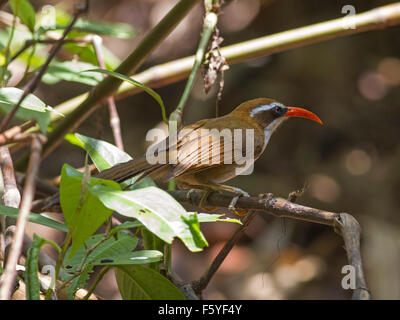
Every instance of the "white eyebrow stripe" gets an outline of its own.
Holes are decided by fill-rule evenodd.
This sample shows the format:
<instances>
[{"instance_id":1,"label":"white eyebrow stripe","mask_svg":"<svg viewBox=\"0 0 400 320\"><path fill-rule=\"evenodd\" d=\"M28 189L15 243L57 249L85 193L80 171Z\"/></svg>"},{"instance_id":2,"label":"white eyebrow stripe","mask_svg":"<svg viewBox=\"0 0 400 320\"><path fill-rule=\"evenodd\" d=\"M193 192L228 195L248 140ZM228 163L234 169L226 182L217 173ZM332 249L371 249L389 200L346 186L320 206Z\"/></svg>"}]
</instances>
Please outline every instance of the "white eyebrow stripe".
<instances>
[{"instance_id":1,"label":"white eyebrow stripe","mask_svg":"<svg viewBox=\"0 0 400 320\"><path fill-rule=\"evenodd\" d=\"M257 114L261 112L269 110L277 106L285 107L280 103L276 102L273 102L267 105L261 105L252 110L250 114L250 117L254 117Z\"/></svg>"}]
</instances>

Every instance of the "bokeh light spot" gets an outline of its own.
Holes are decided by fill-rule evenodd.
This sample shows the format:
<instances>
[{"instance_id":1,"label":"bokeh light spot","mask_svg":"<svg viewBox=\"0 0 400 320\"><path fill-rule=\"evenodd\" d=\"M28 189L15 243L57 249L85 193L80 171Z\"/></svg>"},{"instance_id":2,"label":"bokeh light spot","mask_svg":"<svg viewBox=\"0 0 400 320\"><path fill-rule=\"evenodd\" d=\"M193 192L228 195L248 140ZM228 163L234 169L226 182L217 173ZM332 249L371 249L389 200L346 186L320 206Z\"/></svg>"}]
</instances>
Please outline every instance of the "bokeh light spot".
<instances>
[{"instance_id":1,"label":"bokeh light spot","mask_svg":"<svg viewBox=\"0 0 400 320\"><path fill-rule=\"evenodd\" d=\"M358 88L360 92L363 97L369 100L379 100L383 98L386 94L388 90L385 80L382 75L376 72L366 72L359 77L358 82Z\"/></svg>"},{"instance_id":2,"label":"bokeh light spot","mask_svg":"<svg viewBox=\"0 0 400 320\"><path fill-rule=\"evenodd\" d=\"M378 66L378 70L379 74L383 77L386 83L392 86L395 86L400 84L400 59L391 57L386 57L388 58L385 58L380 62Z\"/></svg>"},{"instance_id":3,"label":"bokeh light spot","mask_svg":"<svg viewBox=\"0 0 400 320\"><path fill-rule=\"evenodd\" d=\"M320 174L314 174L309 177L308 181L310 188L310 192L313 197L323 202L333 202L339 198L341 191L341 189L337 182L332 178L326 175Z\"/></svg>"},{"instance_id":4,"label":"bokeh light spot","mask_svg":"<svg viewBox=\"0 0 400 320\"><path fill-rule=\"evenodd\" d=\"M366 173L370 170L372 161L371 162L371 157L364 151L359 149L355 149L351 151L345 156L345 166L349 173L353 175L362 175Z\"/></svg>"}]
</instances>

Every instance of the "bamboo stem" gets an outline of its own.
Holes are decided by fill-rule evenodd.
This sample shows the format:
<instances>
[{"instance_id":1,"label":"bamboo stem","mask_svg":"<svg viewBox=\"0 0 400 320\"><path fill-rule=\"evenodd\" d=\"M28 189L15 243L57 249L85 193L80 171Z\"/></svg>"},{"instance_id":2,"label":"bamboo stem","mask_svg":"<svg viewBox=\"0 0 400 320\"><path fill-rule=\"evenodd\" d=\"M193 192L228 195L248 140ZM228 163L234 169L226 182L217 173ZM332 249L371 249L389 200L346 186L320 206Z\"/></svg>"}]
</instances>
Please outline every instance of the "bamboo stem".
<instances>
[{"instance_id":1,"label":"bamboo stem","mask_svg":"<svg viewBox=\"0 0 400 320\"><path fill-rule=\"evenodd\" d=\"M282 32L239 43L221 48L221 53L226 59L229 64L233 64L268 55L328 40L372 30L379 30L388 27L400 24L400 2L376 8L366 12L355 15L351 21L355 23L356 29L343 29L343 18L336 19L303 27ZM179 81L188 77L193 66L195 56L190 56L166 63L154 66L142 72L131 76L136 80L150 87L162 87ZM87 94L83 94L62 103L55 108L59 112L66 115L72 112L80 103L86 99ZM120 87L115 97L117 99L124 98L138 93L143 90L128 83L124 82ZM63 117L53 112L52 117L52 121L58 121Z\"/></svg>"}]
</instances>

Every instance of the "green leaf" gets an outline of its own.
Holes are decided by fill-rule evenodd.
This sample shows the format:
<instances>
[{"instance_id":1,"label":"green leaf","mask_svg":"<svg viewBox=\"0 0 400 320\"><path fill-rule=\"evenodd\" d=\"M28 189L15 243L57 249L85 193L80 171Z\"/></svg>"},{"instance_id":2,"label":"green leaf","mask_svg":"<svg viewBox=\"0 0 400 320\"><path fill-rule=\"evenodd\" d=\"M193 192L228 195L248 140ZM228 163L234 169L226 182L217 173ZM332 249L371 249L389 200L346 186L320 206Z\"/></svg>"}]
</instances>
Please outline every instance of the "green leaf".
<instances>
[{"instance_id":1,"label":"green leaf","mask_svg":"<svg viewBox=\"0 0 400 320\"><path fill-rule=\"evenodd\" d=\"M7 83L11 77L12 76L11 72L7 69L5 71L5 82ZM3 70L4 67L2 66L0 66L0 74L2 74ZM1 51L1 47L0 45L0 49Z\"/></svg>"},{"instance_id":2,"label":"green leaf","mask_svg":"<svg viewBox=\"0 0 400 320\"><path fill-rule=\"evenodd\" d=\"M159 94L154 91L154 90L139 82L129 77L119 73L113 71L102 69L94 69L90 70L83 71L85 72L99 72L104 73L119 79L125 81L129 82L131 84L141 88L158 102L161 108L163 121L168 124L168 122L166 118L165 107L163 102Z\"/></svg>"},{"instance_id":3,"label":"green leaf","mask_svg":"<svg viewBox=\"0 0 400 320\"><path fill-rule=\"evenodd\" d=\"M208 222L229 222L241 224L243 223L238 219L228 218L229 217L221 218L221 217L225 215L221 214L214 214L202 213L198 213L197 215L199 223Z\"/></svg>"},{"instance_id":4,"label":"green leaf","mask_svg":"<svg viewBox=\"0 0 400 320\"><path fill-rule=\"evenodd\" d=\"M23 101L16 113L16 117L23 120L28 120L35 119L37 122L42 132L45 133L48 125L50 122L50 112L51 108L38 98L32 94L29 94ZM4 113L10 112L23 94L23 90L16 88L10 87L5 88L0 88L0 111Z\"/></svg>"},{"instance_id":5,"label":"green leaf","mask_svg":"<svg viewBox=\"0 0 400 320\"><path fill-rule=\"evenodd\" d=\"M89 63L76 61L66 61L62 62L58 61L55 61L51 63L42 79L43 82L52 84L57 80L61 80L86 84L92 86L97 85L103 78L103 76L99 74L91 75L83 73L81 72L87 70L94 68L95 66Z\"/></svg>"},{"instance_id":6,"label":"green leaf","mask_svg":"<svg viewBox=\"0 0 400 320\"><path fill-rule=\"evenodd\" d=\"M120 265L143 264L148 263L157 262L161 260L163 255L160 251L154 250L143 250L127 253L121 254L116 256L105 258L98 258L93 261L93 265L114 265L112 266Z\"/></svg>"},{"instance_id":7,"label":"green leaf","mask_svg":"<svg viewBox=\"0 0 400 320\"><path fill-rule=\"evenodd\" d=\"M119 231L126 229L141 227L144 225L138 221L126 221L121 224L115 227L110 230L110 234L112 235Z\"/></svg>"},{"instance_id":8,"label":"green leaf","mask_svg":"<svg viewBox=\"0 0 400 320\"><path fill-rule=\"evenodd\" d=\"M76 133L70 133L65 136L66 141L83 149L88 153L96 167L100 171L107 169L119 163L127 162L132 159L129 154L126 153L115 146L107 142L89 137ZM150 186L155 186L154 181L149 177L145 177L136 183L136 180L141 177L139 176L132 177L121 183L123 188L130 186L129 189L135 189Z\"/></svg>"},{"instance_id":9,"label":"green leaf","mask_svg":"<svg viewBox=\"0 0 400 320\"><path fill-rule=\"evenodd\" d=\"M197 214L193 213L188 215L188 217L182 215L182 219L189 227L190 232L193 237L193 240L197 247L202 248L208 245L208 244L204 236L201 232L200 230L200 226Z\"/></svg>"},{"instance_id":10,"label":"green leaf","mask_svg":"<svg viewBox=\"0 0 400 320\"><path fill-rule=\"evenodd\" d=\"M64 224L60 222L54 220L48 217L46 217L44 213L40 214L34 213L30 213L29 216L29 221L38 224L52 228L58 230L65 232L68 232L68 227ZM5 215L16 219L17 218L19 213L19 209L17 208L0 205L0 215Z\"/></svg>"},{"instance_id":11,"label":"green leaf","mask_svg":"<svg viewBox=\"0 0 400 320\"><path fill-rule=\"evenodd\" d=\"M60 202L66 223L72 234L72 245L71 254L74 255L79 247L104 223L111 214L112 210L105 207L93 194L91 190L98 186L102 185L105 192L120 188L119 184L113 181L94 178L90 178L90 183L86 186L84 195L82 197L82 182L83 174L66 164L62 168L60 187Z\"/></svg>"},{"instance_id":12,"label":"green leaf","mask_svg":"<svg viewBox=\"0 0 400 320\"><path fill-rule=\"evenodd\" d=\"M80 18L73 27L74 30L76 30L87 33L92 33L114 37L118 38L127 39L135 37L137 34L137 30L130 25L125 23L113 23L101 21L85 20L87 19ZM62 27L65 28L65 26Z\"/></svg>"},{"instance_id":13,"label":"green leaf","mask_svg":"<svg viewBox=\"0 0 400 320\"><path fill-rule=\"evenodd\" d=\"M97 234L90 237L85 241L85 245L82 245L77 251L75 255L71 256L69 255L71 248L68 249L63 265L65 274L73 274L81 264L82 261L86 254L87 250L98 244L98 245L89 255L84 265L91 263L96 260L107 259L112 259L118 256L129 253L137 247L138 239L124 232L118 232L117 238L112 237L108 239L105 239L105 234ZM99 241L103 241L99 245Z\"/></svg>"},{"instance_id":14,"label":"green leaf","mask_svg":"<svg viewBox=\"0 0 400 320\"><path fill-rule=\"evenodd\" d=\"M27 26L32 33L34 32L36 21L35 12L32 6L29 2L28 0L10 0L10 4L14 15L18 16L23 24Z\"/></svg>"},{"instance_id":15,"label":"green leaf","mask_svg":"<svg viewBox=\"0 0 400 320\"><path fill-rule=\"evenodd\" d=\"M127 266L119 266L114 269L117 282L121 295L124 300L185 300L184 295L166 278L157 272L147 267L139 265L131 265Z\"/></svg>"},{"instance_id":16,"label":"green leaf","mask_svg":"<svg viewBox=\"0 0 400 320\"><path fill-rule=\"evenodd\" d=\"M110 168L116 164L121 163L128 161L132 159L129 155L115 146L107 142L100 140L88 137L77 133L69 133L64 138L72 144L82 148L88 153L96 167L100 171Z\"/></svg>"},{"instance_id":17,"label":"green leaf","mask_svg":"<svg viewBox=\"0 0 400 320\"><path fill-rule=\"evenodd\" d=\"M67 43L63 45L63 48L69 52L73 55L78 55L80 60L96 65L98 64L97 57L92 45L84 45L77 43ZM113 69L117 68L121 62L119 58L112 53L109 49L102 45L102 50L106 67L106 68Z\"/></svg>"},{"instance_id":18,"label":"green leaf","mask_svg":"<svg viewBox=\"0 0 400 320\"><path fill-rule=\"evenodd\" d=\"M180 238L190 251L201 251L203 247L207 244L198 226L198 221L186 212L184 208L172 197L166 192L156 187L149 187L130 191L110 190L99 185L91 190L105 206L112 210L114 210L123 215L137 219L149 230L167 243L171 243L174 237Z\"/></svg>"},{"instance_id":19,"label":"green leaf","mask_svg":"<svg viewBox=\"0 0 400 320\"><path fill-rule=\"evenodd\" d=\"M32 245L28 250L25 266L26 268L25 275L25 279L27 300L40 300L40 285L38 275L38 260L40 249L44 244L49 244L56 248L56 249L60 254L61 250L57 244L52 241L47 240L39 237L34 233ZM50 280L53 281L53 279Z\"/></svg>"},{"instance_id":20,"label":"green leaf","mask_svg":"<svg viewBox=\"0 0 400 320\"><path fill-rule=\"evenodd\" d=\"M153 233L148 230L147 228L143 227L141 228L142 240L145 249L148 250L157 250L163 252L164 252L165 246L167 244ZM151 263L147 266L157 271L159 271L162 264L163 263Z\"/></svg>"},{"instance_id":21,"label":"green leaf","mask_svg":"<svg viewBox=\"0 0 400 320\"><path fill-rule=\"evenodd\" d=\"M137 237L133 237L128 234L123 232L119 232L116 238L112 237L107 240L105 234L97 234L91 237L77 250L76 254L70 257L71 247L67 250L66 257L63 262L63 266L61 274L63 281L70 279L77 271L78 267L81 267L82 273L71 281L71 285L67 290L70 299L72 299L79 288L85 287L86 282L89 278L89 274L93 271L93 261L96 259L113 259L121 255L129 253L136 248L138 241ZM83 261L87 254L87 250L94 247L96 245L98 246L89 254L84 262Z\"/></svg>"}]
</instances>

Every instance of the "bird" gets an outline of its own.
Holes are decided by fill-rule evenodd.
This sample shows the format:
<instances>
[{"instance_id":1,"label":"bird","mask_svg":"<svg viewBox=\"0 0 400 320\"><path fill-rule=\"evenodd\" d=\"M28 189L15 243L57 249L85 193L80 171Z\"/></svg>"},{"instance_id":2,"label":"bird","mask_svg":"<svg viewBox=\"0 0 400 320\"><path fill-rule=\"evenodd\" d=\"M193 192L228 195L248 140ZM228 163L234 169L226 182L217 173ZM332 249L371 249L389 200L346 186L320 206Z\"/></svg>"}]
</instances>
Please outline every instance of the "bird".
<instances>
[{"instance_id":1,"label":"bird","mask_svg":"<svg viewBox=\"0 0 400 320\"><path fill-rule=\"evenodd\" d=\"M248 193L239 188L222 184L240 174L248 174L249 169L265 150L272 135L281 124L291 117L300 117L309 119L321 124L323 123L317 115L303 108L288 106L272 98L257 98L243 102L230 113L220 117L202 120L184 127L176 135L175 140L169 137L155 145L153 156L166 160L158 163L149 160L149 155L118 164L97 174L96 178L109 179L118 182L122 182L132 177L140 175L140 179L149 176L154 179L160 179L167 181L175 179L178 189L200 189L206 191L200 202L199 206L203 208L207 197L212 192L228 192L234 196L228 208L234 212L234 206L239 197L248 195ZM250 145L253 153L247 154Z\"/></svg>"}]
</instances>

